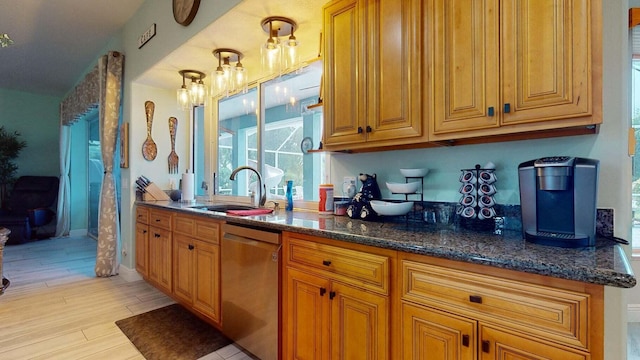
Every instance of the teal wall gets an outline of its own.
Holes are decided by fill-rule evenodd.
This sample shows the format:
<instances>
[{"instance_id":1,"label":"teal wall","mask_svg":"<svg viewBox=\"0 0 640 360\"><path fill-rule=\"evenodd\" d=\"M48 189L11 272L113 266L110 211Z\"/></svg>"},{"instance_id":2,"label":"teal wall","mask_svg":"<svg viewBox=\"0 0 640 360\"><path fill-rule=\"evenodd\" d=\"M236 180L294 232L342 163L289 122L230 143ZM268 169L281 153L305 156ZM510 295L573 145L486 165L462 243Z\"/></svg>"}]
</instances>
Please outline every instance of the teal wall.
<instances>
[{"instance_id":1,"label":"teal wall","mask_svg":"<svg viewBox=\"0 0 640 360\"><path fill-rule=\"evenodd\" d=\"M27 142L27 147L23 149L16 162L18 169L17 175L36 175L59 176L59 104L61 99L57 97L0 89L0 126L4 126L8 131L18 131L21 135L21 139Z\"/></svg>"},{"instance_id":2,"label":"teal wall","mask_svg":"<svg viewBox=\"0 0 640 360\"><path fill-rule=\"evenodd\" d=\"M88 123L84 118L71 125L70 158L70 217L70 230L86 230L88 226L88 134Z\"/></svg>"}]
</instances>

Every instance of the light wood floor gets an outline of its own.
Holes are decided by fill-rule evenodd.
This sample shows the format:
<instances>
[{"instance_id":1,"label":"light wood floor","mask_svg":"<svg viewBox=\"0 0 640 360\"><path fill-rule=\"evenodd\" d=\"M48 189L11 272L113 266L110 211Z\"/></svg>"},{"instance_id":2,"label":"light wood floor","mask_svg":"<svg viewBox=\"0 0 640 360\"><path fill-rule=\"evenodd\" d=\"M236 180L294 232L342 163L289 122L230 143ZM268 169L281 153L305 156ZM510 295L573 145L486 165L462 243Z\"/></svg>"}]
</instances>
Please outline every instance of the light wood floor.
<instances>
[{"instance_id":1,"label":"light wood floor","mask_svg":"<svg viewBox=\"0 0 640 360\"><path fill-rule=\"evenodd\" d=\"M145 359L115 325L115 321L148 311L173 303L171 299L143 281L127 282L117 276L106 278L96 278L94 272L96 241L87 237L71 237L45 240L5 247L3 267L4 276L11 281L11 285L0 298L0 360L9 359ZM250 359L233 344L201 358L209 360L233 360Z\"/></svg>"}]
</instances>

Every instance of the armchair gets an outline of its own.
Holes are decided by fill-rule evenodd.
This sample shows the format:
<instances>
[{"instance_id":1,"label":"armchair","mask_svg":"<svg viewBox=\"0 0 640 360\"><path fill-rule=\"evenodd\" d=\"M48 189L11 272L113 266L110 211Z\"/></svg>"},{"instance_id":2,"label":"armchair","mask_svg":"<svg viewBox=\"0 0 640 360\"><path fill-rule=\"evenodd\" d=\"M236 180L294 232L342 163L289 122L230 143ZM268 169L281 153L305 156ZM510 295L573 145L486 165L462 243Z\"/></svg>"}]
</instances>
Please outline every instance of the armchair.
<instances>
[{"instance_id":1,"label":"armchair","mask_svg":"<svg viewBox=\"0 0 640 360\"><path fill-rule=\"evenodd\" d=\"M22 176L16 181L9 197L0 212L0 226L11 230L7 244L21 244L37 236L41 238L49 237L55 233L55 223L53 223L53 231L50 230L44 233L36 234L36 230L51 224L54 219L56 214L54 209L57 209L57 200L59 181L58 177L44 176Z\"/></svg>"}]
</instances>

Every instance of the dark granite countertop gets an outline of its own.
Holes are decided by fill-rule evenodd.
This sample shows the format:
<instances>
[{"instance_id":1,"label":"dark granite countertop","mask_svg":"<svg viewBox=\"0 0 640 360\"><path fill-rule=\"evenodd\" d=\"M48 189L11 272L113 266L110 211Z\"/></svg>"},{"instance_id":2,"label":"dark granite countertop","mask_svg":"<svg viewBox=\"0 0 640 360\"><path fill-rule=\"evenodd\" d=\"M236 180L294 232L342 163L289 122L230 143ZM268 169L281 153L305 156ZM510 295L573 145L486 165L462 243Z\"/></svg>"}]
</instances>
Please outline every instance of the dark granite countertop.
<instances>
[{"instance_id":1,"label":"dark granite countertop","mask_svg":"<svg viewBox=\"0 0 640 360\"><path fill-rule=\"evenodd\" d=\"M456 226L438 227L431 225L406 221L376 222L355 220L344 216L320 215L314 212L288 212L281 210L268 215L250 216L233 216L222 213L199 210L192 207L201 204L164 201L156 201L143 204L223 220L232 223L312 235L349 242L466 262L486 265L529 273L610 286L629 288L635 286L636 280L626 255L621 247L609 239L599 238L595 247L571 249L539 245L526 242L522 239L521 232L511 231L504 231L502 235L496 235L491 232L482 232L466 230Z\"/></svg>"}]
</instances>

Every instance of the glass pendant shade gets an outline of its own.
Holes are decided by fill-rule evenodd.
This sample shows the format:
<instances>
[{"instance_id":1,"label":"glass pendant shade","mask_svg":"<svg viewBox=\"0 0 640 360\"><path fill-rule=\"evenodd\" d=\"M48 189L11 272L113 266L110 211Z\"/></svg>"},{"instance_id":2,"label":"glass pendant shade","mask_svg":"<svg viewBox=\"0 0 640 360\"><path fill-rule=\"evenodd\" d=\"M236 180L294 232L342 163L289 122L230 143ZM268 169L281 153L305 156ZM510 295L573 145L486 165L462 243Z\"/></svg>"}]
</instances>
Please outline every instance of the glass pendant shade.
<instances>
[{"instance_id":1,"label":"glass pendant shade","mask_svg":"<svg viewBox=\"0 0 640 360\"><path fill-rule=\"evenodd\" d=\"M190 98L189 91L185 85L184 85L179 89L177 91L177 98L178 108L181 110L189 110L191 107L191 103Z\"/></svg>"}]
</instances>

